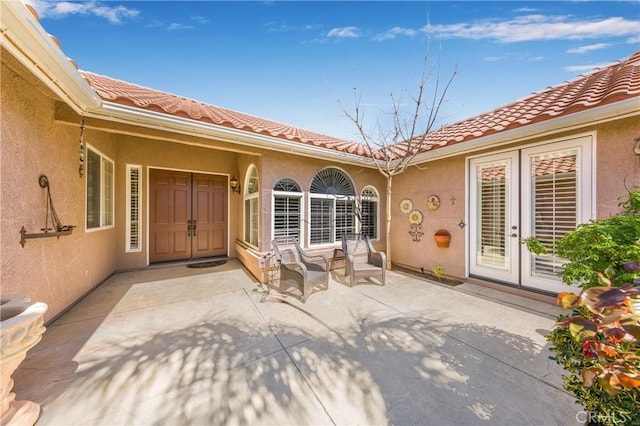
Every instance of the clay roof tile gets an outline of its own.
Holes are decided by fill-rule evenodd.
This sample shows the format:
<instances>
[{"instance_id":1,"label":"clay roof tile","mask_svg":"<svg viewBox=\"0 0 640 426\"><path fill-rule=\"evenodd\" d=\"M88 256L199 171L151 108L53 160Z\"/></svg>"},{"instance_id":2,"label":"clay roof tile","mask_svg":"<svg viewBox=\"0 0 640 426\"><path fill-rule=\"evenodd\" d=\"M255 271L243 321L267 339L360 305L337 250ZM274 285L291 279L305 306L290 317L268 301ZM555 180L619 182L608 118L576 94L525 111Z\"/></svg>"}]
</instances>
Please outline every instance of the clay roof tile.
<instances>
[{"instance_id":1,"label":"clay roof tile","mask_svg":"<svg viewBox=\"0 0 640 426\"><path fill-rule=\"evenodd\" d=\"M640 97L640 50L627 59L558 85L540 91L489 112L439 128L425 135L422 151L464 142L592 108L623 100ZM368 156L369 148L364 144L336 138L266 119L208 104L85 71L81 71L82 76L103 100L121 104L202 121L281 139L363 156ZM409 146L405 141L375 153L380 158L384 156L397 157L407 155Z\"/></svg>"}]
</instances>

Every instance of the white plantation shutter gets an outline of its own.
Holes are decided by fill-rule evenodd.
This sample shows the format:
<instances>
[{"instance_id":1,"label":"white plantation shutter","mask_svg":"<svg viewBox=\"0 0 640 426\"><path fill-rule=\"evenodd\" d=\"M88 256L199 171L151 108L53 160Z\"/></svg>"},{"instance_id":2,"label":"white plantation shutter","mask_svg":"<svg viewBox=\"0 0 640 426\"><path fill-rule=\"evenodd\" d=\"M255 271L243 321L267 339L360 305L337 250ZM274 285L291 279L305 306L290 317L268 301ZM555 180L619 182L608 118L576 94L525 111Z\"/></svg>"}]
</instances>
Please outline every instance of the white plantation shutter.
<instances>
[{"instance_id":1,"label":"white plantation shutter","mask_svg":"<svg viewBox=\"0 0 640 426\"><path fill-rule=\"evenodd\" d=\"M336 208L335 215L335 239L336 241L341 239L343 235L355 233L355 200L351 198L352 199L337 199L335 204Z\"/></svg>"},{"instance_id":2,"label":"white plantation shutter","mask_svg":"<svg viewBox=\"0 0 640 426\"><path fill-rule=\"evenodd\" d=\"M257 169L254 164L248 167L244 188L244 241L254 246L258 246L259 224L259 181Z\"/></svg>"},{"instance_id":3,"label":"white plantation shutter","mask_svg":"<svg viewBox=\"0 0 640 426\"><path fill-rule=\"evenodd\" d=\"M479 212L479 228L478 226L480 244L478 256L478 264L487 266L506 267L505 247L506 243L506 219L507 215L506 206L506 180L507 168L505 164L499 164L478 169L478 174Z\"/></svg>"},{"instance_id":4,"label":"white plantation shutter","mask_svg":"<svg viewBox=\"0 0 640 426\"><path fill-rule=\"evenodd\" d=\"M132 252L141 251L140 236L141 215L140 206L141 182L141 166L133 165L126 165L127 175L127 184L126 188L127 192L126 205L126 252Z\"/></svg>"},{"instance_id":5,"label":"white plantation shutter","mask_svg":"<svg viewBox=\"0 0 640 426\"><path fill-rule=\"evenodd\" d=\"M316 174L310 186L310 244L333 243L341 238L343 234L356 233L356 225L355 190L350 178L341 170L334 168L328 168L320 171Z\"/></svg>"},{"instance_id":6,"label":"white plantation shutter","mask_svg":"<svg viewBox=\"0 0 640 426\"><path fill-rule=\"evenodd\" d=\"M361 222L360 227L362 235L366 235L371 239L377 239L378 235L378 195L376 190L370 187L363 189L361 195L360 216Z\"/></svg>"},{"instance_id":7,"label":"white plantation shutter","mask_svg":"<svg viewBox=\"0 0 640 426\"><path fill-rule=\"evenodd\" d=\"M533 228L532 233L550 252L545 255L533 255L532 264L532 275L554 278L561 272L565 261L555 254L555 241L576 228L577 224L578 189L577 180L577 153L570 151L548 155L534 156L531 160L531 183Z\"/></svg>"},{"instance_id":8,"label":"white plantation shutter","mask_svg":"<svg viewBox=\"0 0 640 426\"><path fill-rule=\"evenodd\" d=\"M312 198L310 204L310 243L313 244L328 243L333 242L334 210L334 200L326 198Z\"/></svg>"},{"instance_id":9,"label":"white plantation shutter","mask_svg":"<svg viewBox=\"0 0 640 426\"><path fill-rule=\"evenodd\" d=\"M290 243L295 240L300 241L302 217L301 205L302 195L300 186L292 179L288 178L280 179L274 186L273 191L273 199L274 210L273 219L273 238L279 242L284 243Z\"/></svg>"}]
</instances>

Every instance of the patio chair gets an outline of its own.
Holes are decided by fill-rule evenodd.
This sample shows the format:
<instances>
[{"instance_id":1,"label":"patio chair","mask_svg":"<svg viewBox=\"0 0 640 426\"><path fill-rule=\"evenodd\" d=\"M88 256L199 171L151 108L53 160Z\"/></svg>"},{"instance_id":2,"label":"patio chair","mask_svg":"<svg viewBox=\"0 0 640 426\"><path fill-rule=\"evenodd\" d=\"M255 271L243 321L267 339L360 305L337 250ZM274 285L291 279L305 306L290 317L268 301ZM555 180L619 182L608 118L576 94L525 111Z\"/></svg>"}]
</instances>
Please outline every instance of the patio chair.
<instances>
[{"instance_id":1,"label":"patio chair","mask_svg":"<svg viewBox=\"0 0 640 426\"><path fill-rule=\"evenodd\" d=\"M286 291L292 287L296 287L301 293L302 302L305 303L308 297L316 290L327 290L329 283L329 262L326 256L322 255L311 255L302 250L297 241L285 244L272 240L272 246L276 259L279 265L280 281L280 291Z\"/></svg>"},{"instance_id":2,"label":"patio chair","mask_svg":"<svg viewBox=\"0 0 640 426\"><path fill-rule=\"evenodd\" d=\"M384 252L377 252L366 235L347 234L342 236L342 248L346 257L345 266L345 275L349 275L349 285L353 286L358 280L375 278L379 281L380 285L385 285L386 263L386 256Z\"/></svg>"}]
</instances>

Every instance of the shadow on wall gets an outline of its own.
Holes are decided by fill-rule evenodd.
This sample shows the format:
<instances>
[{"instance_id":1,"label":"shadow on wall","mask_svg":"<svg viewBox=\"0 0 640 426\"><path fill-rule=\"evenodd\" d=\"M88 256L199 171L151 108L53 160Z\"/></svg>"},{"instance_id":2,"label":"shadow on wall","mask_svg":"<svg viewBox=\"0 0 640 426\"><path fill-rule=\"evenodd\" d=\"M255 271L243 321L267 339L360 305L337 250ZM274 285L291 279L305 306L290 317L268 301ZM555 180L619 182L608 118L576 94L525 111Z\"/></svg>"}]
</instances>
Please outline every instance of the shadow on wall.
<instances>
[{"instance_id":1,"label":"shadow on wall","mask_svg":"<svg viewBox=\"0 0 640 426\"><path fill-rule=\"evenodd\" d=\"M419 318L400 317L376 322L363 319L347 330L335 330L326 337L313 338L290 327L262 327L238 321L204 322L184 328L121 340L83 356L79 368L71 359L55 361L56 348L65 344L62 334L50 336L43 349L29 359L30 365L55 367L51 363L60 362L45 379L47 385L29 395L18 395L40 402L50 402L42 419L45 425L50 415L73 423L87 419L87 411L93 410L92 417L108 423L137 424L143 423L186 424L303 424L316 423L325 416L326 422L384 424L476 424L484 422L507 424L518 418L529 424L562 424L568 420L551 408L558 396L553 392L533 396L523 381L538 377L548 370L548 352L528 339L493 328L470 324L452 325ZM514 361L494 356L494 354L516 353ZM283 348L278 342L303 342ZM153 413L153 418L145 418L143 413ZM326 415L339 414L340 418L330 418Z\"/></svg>"}]
</instances>

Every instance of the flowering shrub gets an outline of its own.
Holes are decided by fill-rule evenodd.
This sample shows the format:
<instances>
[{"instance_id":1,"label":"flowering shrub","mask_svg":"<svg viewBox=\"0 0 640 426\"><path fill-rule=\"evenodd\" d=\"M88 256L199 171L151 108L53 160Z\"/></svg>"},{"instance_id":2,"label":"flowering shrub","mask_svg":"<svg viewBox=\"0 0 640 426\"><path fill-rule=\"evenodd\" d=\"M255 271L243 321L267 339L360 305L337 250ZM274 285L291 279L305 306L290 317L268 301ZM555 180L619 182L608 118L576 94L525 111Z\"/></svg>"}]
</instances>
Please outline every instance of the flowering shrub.
<instances>
[{"instance_id":1,"label":"flowering shrub","mask_svg":"<svg viewBox=\"0 0 640 426\"><path fill-rule=\"evenodd\" d=\"M594 415L599 424L610 425L619 424L640 425L640 193L636 190L620 205L626 210L621 215L583 225L556 242L557 253L569 261L561 275L565 283L579 282L582 290L579 294L566 292L558 294L558 304L573 311L570 316L560 315L557 326L546 338L552 343L551 351L555 353L554 360L570 374L563 376L565 389L572 393L583 407ZM539 248L534 237L522 242L534 253Z\"/></svg>"}]
</instances>

